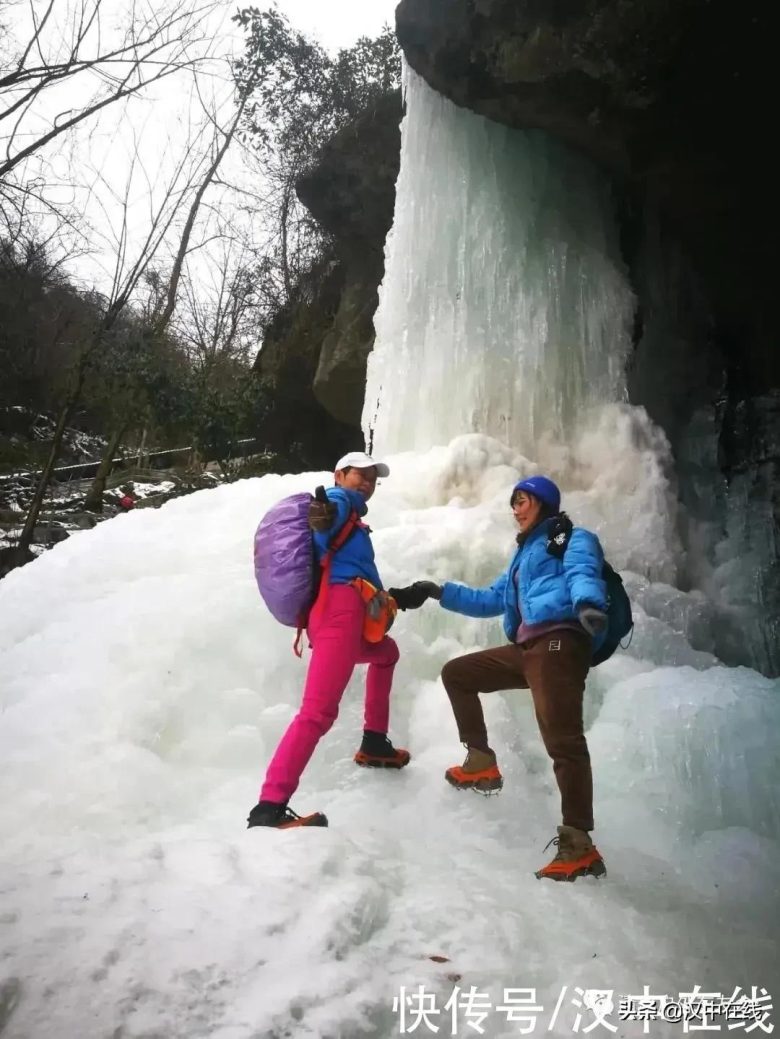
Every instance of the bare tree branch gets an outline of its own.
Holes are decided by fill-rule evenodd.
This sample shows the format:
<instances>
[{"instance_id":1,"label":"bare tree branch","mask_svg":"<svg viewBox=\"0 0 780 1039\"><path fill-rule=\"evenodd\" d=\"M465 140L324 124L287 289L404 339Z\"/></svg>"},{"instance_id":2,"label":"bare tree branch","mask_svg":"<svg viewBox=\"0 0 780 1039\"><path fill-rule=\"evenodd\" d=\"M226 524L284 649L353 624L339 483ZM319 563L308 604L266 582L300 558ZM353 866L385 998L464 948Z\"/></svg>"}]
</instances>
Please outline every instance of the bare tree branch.
<instances>
[{"instance_id":1,"label":"bare tree branch","mask_svg":"<svg viewBox=\"0 0 780 1039\"><path fill-rule=\"evenodd\" d=\"M40 44L40 35L44 28L50 16L54 6L54 0L50 0L49 4L40 22L36 22L36 17L34 4L31 0L30 5L31 14L35 30L17 65L17 71L20 72L24 67L30 52L35 46L41 55ZM0 87L4 81L0 78Z\"/></svg>"},{"instance_id":2,"label":"bare tree branch","mask_svg":"<svg viewBox=\"0 0 780 1039\"><path fill-rule=\"evenodd\" d=\"M133 4L130 21L119 43L101 52L100 11L105 0L81 0L69 28L69 51L63 57L44 50L43 32L54 10L54 0L50 0L42 18L37 19L32 5L32 33L14 67L0 78L0 121L15 117L12 128L4 137L5 162L0 163L0 179L4 177L55 139L118 101L134 96L177 71L194 68L207 58L208 46L203 54L195 53L195 44L204 43L203 18L215 7L216 0L208 0L196 7L182 0L177 0L172 7L160 15L149 0L140 15ZM19 148L16 143L30 117L38 112L39 104L54 88L84 73L92 73L103 87L77 110L64 111L51 120L49 129L24 133L32 139ZM33 50L37 51L41 64L28 64ZM96 51L92 46L95 32L98 36Z\"/></svg>"},{"instance_id":3,"label":"bare tree branch","mask_svg":"<svg viewBox=\"0 0 780 1039\"><path fill-rule=\"evenodd\" d=\"M224 140L217 150L213 160L198 188L191 204L178 249L169 282L166 303L155 326L159 330L164 329L170 321L175 306L178 287L183 265L187 255L192 232L204 194L213 181L225 155L233 140L242 118L250 92L246 89L242 94L231 125L224 134Z\"/></svg>"}]
</instances>

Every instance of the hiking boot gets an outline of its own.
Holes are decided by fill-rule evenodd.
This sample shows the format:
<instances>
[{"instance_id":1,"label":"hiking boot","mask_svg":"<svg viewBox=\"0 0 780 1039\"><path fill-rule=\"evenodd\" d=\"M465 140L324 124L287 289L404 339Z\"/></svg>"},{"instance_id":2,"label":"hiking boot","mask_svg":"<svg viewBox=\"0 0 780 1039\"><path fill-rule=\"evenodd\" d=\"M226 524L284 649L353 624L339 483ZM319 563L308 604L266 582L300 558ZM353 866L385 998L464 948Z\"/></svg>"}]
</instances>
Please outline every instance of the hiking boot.
<instances>
[{"instance_id":1,"label":"hiking boot","mask_svg":"<svg viewBox=\"0 0 780 1039\"><path fill-rule=\"evenodd\" d=\"M396 749L386 734L364 729L363 739L360 748L354 757L355 763L362 767L401 769L410 762L410 753L404 749Z\"/></svg>"},{"instance_id":2,"label":"hiking boot","mask_svg":"<svg viewBox=\"0 0 780 1039\"><path fill-rule=\"evenodd\" d=\"M467 756L462 766L454 766L446 770L445 778L450 784L459 789L471 789L487 795L500 791L503 785L503 779L497 766L495 754L491 751L484 751L474 748L468 748Z\"/></svg>"},{"instance_id":3,"label":"hiking boot","mask_svg":"<svg viewBox=\"0 0 780 1039\"><path fill-rule=\"evenodd\" d=\"M606 868L600 854L593 844L588 833L570 826L563 825L557 828L558 836L552 839L546 847L552 844L557 845L558 850L556 855L550 863L534 874L539 879L546 878L558 881L573 881L582 876L593 876L599 878L606 875Z\"/></svg>"},{"instance_id":4,"label":"hiking boot","mask_svg":"<svg viewBox=\"0 0 780 1039\"><path fill-rule=\"evenodd\" d=\"M307 816L299 816L285 804L266 801L261 801L251 809L247 820L249 828L261 826L282 829L307 826L327 827L328 823L326 816L318 811Z\"/></svg>"}]
</instances>

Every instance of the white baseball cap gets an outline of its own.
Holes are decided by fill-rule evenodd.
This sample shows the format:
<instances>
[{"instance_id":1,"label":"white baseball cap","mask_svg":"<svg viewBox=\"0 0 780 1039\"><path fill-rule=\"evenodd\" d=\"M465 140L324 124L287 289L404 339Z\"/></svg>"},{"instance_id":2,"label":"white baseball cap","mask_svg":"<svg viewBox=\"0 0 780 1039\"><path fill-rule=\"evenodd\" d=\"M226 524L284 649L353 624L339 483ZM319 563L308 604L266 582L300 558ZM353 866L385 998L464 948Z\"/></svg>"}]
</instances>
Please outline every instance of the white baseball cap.
<instances>
[{"instance_id":1,"label":"white baseball cap","mask_svg":"<svg viewBox=\"0 0 780 1039\"><path fill-rule=\"evenodd\" d=\"M377 461L367 454L362 452L351 452L339 459L335 466L334 471L338 472L348 467L363 469L376 467L378 477L387 477L390 473L389 467L384 463Z\"/></svg>"}]
</instances>

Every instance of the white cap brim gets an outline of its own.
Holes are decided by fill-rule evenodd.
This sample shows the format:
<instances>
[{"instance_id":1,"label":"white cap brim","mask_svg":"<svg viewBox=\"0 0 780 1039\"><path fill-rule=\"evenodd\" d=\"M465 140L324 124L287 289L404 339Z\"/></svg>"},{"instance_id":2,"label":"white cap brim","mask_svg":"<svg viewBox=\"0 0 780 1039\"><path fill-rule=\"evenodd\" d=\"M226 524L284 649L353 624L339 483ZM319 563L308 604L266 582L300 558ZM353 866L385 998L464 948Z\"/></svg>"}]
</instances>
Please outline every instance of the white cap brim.
<instances>
[{"instance_id":1,"label":"white cap brim","mask_svg":"<svg viewBox=\"0 0 780 1039\"><path fill-rule=\"evenodd\" d=\"M351 452L340 458L333 470L337 472L348 467L352 468L365 469L373 467L376 469L378 477L386 477L390 475L390 470L388 465L382 462L377 461L369 455L363 452Z\"/></svg>"}]
</instances>

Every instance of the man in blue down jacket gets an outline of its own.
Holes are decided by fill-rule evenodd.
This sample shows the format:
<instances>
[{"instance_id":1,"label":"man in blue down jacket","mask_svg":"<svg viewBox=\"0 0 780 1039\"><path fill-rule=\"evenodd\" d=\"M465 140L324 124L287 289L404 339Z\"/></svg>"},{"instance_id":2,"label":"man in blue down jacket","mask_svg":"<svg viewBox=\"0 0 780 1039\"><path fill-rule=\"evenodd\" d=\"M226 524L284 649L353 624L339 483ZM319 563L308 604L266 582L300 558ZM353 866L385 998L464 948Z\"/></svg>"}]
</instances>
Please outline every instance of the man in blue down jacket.
<instances>
[{"instance_id":1,"label":"man in blue down jacket","mask_svg":"<svg viewBox=\"0 0 780 1039\"><path fill-rule=\"evenodd\" d=\"M443 608L472 617L503 616L503 626L510 644L454 658L443 667L442 679L454 712L460 739L469 750L463 765L449 767L444 776L455 787L488 793L502 789L503 780L488 739L479 693L520 688L530 690L542 739L551 759L561 796L563 824L558 829L556 857L535 875L557 880L573 880L582 875L605 876L606 868L588 833L594 827L591 765L583 725L583 693L592 655L602 644L607 626L606 586L602 578L603 552L596 534L573 525L560 508L560 491L550 478L535 475L514 485L510 503L519 529L517 548L506 571L488 588L476 589L454 583L416 582L407 589L389 589L401 608L414 608L428 597L437 598Z\"/></svg>"}]
</instances>

